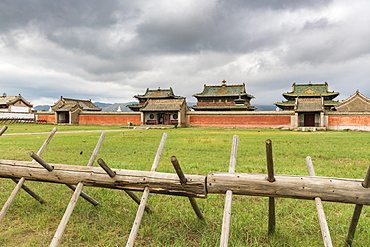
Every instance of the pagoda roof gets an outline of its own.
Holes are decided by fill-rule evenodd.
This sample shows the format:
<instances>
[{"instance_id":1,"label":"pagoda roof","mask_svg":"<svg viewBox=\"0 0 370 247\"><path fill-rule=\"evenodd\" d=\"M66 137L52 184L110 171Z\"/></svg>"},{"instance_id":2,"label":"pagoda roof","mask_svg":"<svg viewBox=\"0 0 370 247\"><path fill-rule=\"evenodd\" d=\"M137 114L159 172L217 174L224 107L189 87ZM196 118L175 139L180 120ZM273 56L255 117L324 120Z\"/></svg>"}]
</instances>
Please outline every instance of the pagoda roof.
<instances>
[{"instance_id":1,"label":"pagoda roof","mask_svg":"<svg viewBox=\"0 0 370 247\"><path fill-rule=\"evenodd\" d=\"M138 98L147 98L145 99L154 98L175 98L182 99L185 97L177 96L175 95L172 88L171 87L168 89L161 89L160 87L157 89L149 89L148 87L144 95L136 95L133 97Z\"/></svg>"},{"instance_id":2,"label":"pagoda roof","mask_svg":"<svg viewBox=\"0 0 370 247\"><path fill-rule=\"evenodd\" d=\"M331 91L333 92L328 91L328 83L324 82L326 83L320 84L310 84L312 83L304 84L299 84L293 83L291 92L283 93L284 98L291 97L299 97L297 96L304 97L319 97L321 96L334 98L339 95L339 92L337 92Z\"/></svg>"},{"instance_id":3,"label":"pagoda roof","mask_svg":"<svg viewBox=\"0 0 370 247\"><path fill-rule=\"evenodd\" d=\"M244 83L240 85L227 85L225 80L223 80L221 85L208 85L204 84L204 88L202 92L197 94L194 94L193 97L217 97L238 96L247 96L251 98L255 97L247 93L246 92L245 85Z\"/></svg>"},{"instance_id":4,"label":"pagoda roof","mask_svg":"<svg viewBox=\"0 0 370 247\"><path fill-rule=\"evenodd\" d=\"M296 100L288 100L286 101L274 103L274 105L279 106L286 107L291 106L295 106ZM334 106L338 104L340 102L333 100L324 100L324 104L322 105L327 106ZM320 100L322 99L320 98L319 98Z\"/></svg>"},{"instance_id":5,"label":"pagoda roof","mask_svg":"<svg viewBox=\"0 0 370 247\"><path fill-rule=\"evenodd\" d=\"M183 106L186 105L186 102L184 98L180 99L164 99L166 100L149 99L143 106L140 110L141 111L180 111Z\"/></svg>"},{"instance_id":6,"label":"pagoda roof","mask_svg":"<svg viewBox=\"0 0 370 247\"><path fill-rule=\"evenodd\" d=\"M16 96L7 96L4 92L4 95L2 96L0 96L0 105L4 105L8 106L18 101L19 100L23 101L27 106L31 107L34 106L20 95L20 94Z\"/></svg>"}]
</instances>

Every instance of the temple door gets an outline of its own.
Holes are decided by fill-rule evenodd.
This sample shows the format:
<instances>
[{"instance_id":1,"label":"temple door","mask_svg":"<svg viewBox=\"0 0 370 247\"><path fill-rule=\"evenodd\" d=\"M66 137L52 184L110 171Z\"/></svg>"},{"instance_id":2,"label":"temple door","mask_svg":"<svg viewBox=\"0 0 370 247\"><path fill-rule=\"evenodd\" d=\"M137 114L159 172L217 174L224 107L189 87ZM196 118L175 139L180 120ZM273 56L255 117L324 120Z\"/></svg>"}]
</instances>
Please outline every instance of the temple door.
<instances>
[{"instance_id":1,"label":"temple door","mask_svg":"<svg viewBox=\"0 0 370 247\"><path fill-rule=\"evenodd\" d=\"M304 114L304 126L307 127L314 127L315 125L315 114Z\"/></svg>"},{"instance_id":2,"label":"temple door","mask_svg":"<svg viewBox=\"0 0 370 247\"><path fill-rule=\"evenodd\" d=\"M170 123L170 114L164 114L164 123L162 124L166 125L169 125Z\"/></svg>"}]
</instances>

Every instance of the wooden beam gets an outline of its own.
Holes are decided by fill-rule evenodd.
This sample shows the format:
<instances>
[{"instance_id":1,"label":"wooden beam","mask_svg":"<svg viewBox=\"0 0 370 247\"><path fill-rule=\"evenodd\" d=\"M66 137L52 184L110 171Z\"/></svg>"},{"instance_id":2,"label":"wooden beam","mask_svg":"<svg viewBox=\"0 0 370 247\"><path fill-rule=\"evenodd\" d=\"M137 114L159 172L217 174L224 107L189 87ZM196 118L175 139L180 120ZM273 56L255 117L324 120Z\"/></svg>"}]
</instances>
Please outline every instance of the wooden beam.
<instances>
[{"instance_id":1,"label":"wooden beam","mask_svg":"<svg viewBox=\"0 0 370 247\"><path fill-rule=\"evenodd\" d=\"M143 191L145 187L149 187L151 193L154 193L205 198L207 193L218 194L224 194L228 190L232 190L234 194L258 196L267 196L312 200L316 197L320 197L322 201L327 201L347 203L366 205L370 205L370 190L363 187L361 179L354 179L323 177L318 177L291 175L275 175L276 182L271 183L266 180L266 174L231 173L211 172L206 177L201 175L186 175L187 182L183 187L176 174L156 172L151 172L131 170L111 169L117 173L116 178L109 178L106 173L99 167L86 167L70 165L51 164L54 168L53 172L49 172L39 165L34 163L25 161L5 160L0 160L0 177L7 178L19 178L24 177L28 180L57 183L76 184L81 181L87 186L110 188L114 189ZM207 184L204 183L207 178Z\"/></svg>"},{"instance_id":2,"label":"wooden beam","mask_svg":"<svg viewBox=\"0 0 370 247\"><path fill-rule=\"evenodd\" d=\"M36 193L29 188L29 187L24 184L22 185L22 189L35 199L42 204L45 203L45 200ZM17 184L18 184L19 180L20 179L12 178L13 181Z\"/></svg>"},{"instance_id":3,"label":"wooden beam","mask_svg":"<svg viewBox=\"0 0 370 247\"><path fill-rule=\"evenodd\" d=\"M228 190L232 190L234 194L256 196L277 197L301 199L314 200L315 197L320 197L322 201L328 201L366 205L370 205L370 190L362 187L362 180L356 179L321 177L317 177L290 175L275 175L276 181L272 183L268 182L265 174L231 173L212 172L207 175L207 189L208 193L219 194L223 194Z\"/></svg>"},{"instance_id":4,"label":"wooden beam","mask_svg":"<svg viewBox=\"0 0 370 247\"><path fill-rule=\"evenodd\" d=\"M206 176L200 175L185 175L187 179L187 183L182 186L177 175L178 174L154 172L118 169L112 169L116 174L115 178L110 178L102 168L98 167L91 167L56 164L48 163L55 168L52 172L49 172L39 164L25 161L5 160L0 160L0 177L9 178L19 178L23 177L27 180L66 184L73 185L83 182L85 186L99 187L123 190L143 191L145 187L149 187L151 193L165 194L181 196L191 196L201 198L205 198L207 193L206 190Z\"/></svg>"}]
</instances>

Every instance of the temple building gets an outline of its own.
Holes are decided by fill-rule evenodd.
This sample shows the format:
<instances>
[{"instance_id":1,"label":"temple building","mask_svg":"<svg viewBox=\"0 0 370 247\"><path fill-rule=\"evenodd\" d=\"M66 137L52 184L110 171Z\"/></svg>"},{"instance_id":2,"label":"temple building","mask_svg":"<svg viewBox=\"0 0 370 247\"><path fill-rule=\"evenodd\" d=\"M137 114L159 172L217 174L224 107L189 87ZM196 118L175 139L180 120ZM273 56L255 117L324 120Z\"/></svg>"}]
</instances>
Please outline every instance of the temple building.
<instances>
[{"instance_id":1,"label":"temple building","mask_svg":"<svg viewBox=\"0 0 370 247\"><path fill-rule=\"evenodd\" d=\"M334 111L343 112L370 112L370 99L365 96L358 91L356 91L356 93L352 95L348 98L335 105L333 109Z\"/></svg>"},{"instance_id":2,"label":"temple building","mask_svg":"<svg viewBox=\"0 0 370 247\"><path fill-rule=\"evenodd\" d=\"M256 108L250 105L250 100L255 97L246 92L245 85L244 83L240 85L227 85L225 80L223 80L221 85L204 85L204 88L202 92L197 94L194 94L193 97L197 98L197 104L191 107L193 109L196 111L254 111Z\"/></svg>"},{"instance_id":3,"label":"temple building","mask_svg":"<svg viewBox=\"0 0 370 247\"><path fill-rule=\"evenodd\" d=\"M186 113L188 109L185 98L179 99L168 99L164 100L158 99L150 99L145 102L143 106L140 110L142 113L142 123L148 125L180 125L178 126L186 125Z\"/></svg>"},{"instance_id":4,"label":"temple building","mask_svg":"<svg viewBox=\"0 0 370 247\"><path fill-rule=\"evenodd\" d=\"M13 112L26 113L30 113L32 110L33 105L22 97L21 94L20 94L16 96L7 96L5 92L0 98L0 112Z\"/></svg>"},{"instance_id":5,"label":"temple building","mask_svg":"<svg viewBox=\"0 0 370 247\"><path fill-rule=\"evenodd\" d=\"M284 93L282 94L286 101L276 103L274 104L284 111L294 111L298 119L297 123L298 127L324 127L324 112L332 110L334 106L340 102L334 100L334 98L338 96L340 92L332 92L328 90L328 85L326 82L323 84L314 84L310 83L306 84L299 84L293 83L291 92Z\"/></svg>"},{"instance_id":6,"label":"temple building","mask_svg":"<svg viewBox=\"0 0 370 247\"><path fill-rule=\"evenodd\" d=\"M126 106L135 112L139 112L140 110L149 99L165 100L170 99L185 99L185 97L177 96L174 93L172 88L170 86L170 89L165 89L157 88L159 89L150 90L148 87L144 95L135 95L134 98L138 98L139 102L138 104L134 104L128 105Z\"/></svg>"},{"instance_id":7,"label":"temple building","mask_svg":"<svg viewBox=\"0 0 370 247\"><path fill-rule=\"evenodd\" d=\"M56 123L73 124L78 124L79 122L79 114L83 111L99 111L103 110L91 102L91 100L82 100L66 98L62 97L52 106L51 105L51 110L56 113L55 114Z\"/></svg>"}]
</instances>

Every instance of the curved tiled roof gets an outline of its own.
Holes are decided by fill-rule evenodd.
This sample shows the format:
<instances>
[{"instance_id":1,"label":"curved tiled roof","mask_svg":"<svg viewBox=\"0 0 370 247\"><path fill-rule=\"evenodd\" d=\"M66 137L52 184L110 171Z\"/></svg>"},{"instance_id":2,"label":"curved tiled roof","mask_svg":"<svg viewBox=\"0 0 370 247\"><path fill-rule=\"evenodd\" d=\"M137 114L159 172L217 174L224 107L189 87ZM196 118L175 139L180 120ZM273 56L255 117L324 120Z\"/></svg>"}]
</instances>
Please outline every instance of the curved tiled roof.
<instances>
[{"instance_id":1,"label":"curved tiled roof","mask_svg":"<svg viewBox=\"0 0 370 247\"><path fill-rule=\"evenodd\" d=\"M101 108L100 108L94 104L91 100L80 100L76 99L66 98L61 97L51 108L55 111L68 111L72 109L77 106L81 108L82 110L87 111L101 111Z\"/></svg>"},{"instance_id":2,"label":"curved tiled roof","mask_svg":"<svg viewBox=\"0 0 370 247\"><path fill-rule=\"evenodd\" d=\"M204 85L204 88L202 92L197 94L194 94L193 97L218 97L223 96L221 97L230 96L247 96L251 98L255 97L247 93L246 92L245 85L244 83L240 85L227 85L225 79L221 85Z\"/></svg>"},{"instance_id":3,"label":"curved tiled roof","mask_svg":"<svg viewBox=\"0 0 370 247\"><path fill-rule=\"evenodd\" d=\"M153 99L149 99L144 105L141 109L141 111L180 111L182 107L186 104L185 99L163 99L159 100Z\"/></svg>"},{"instance_id":4,"label":"curved tiled roof","mask_svg":"<svg viewBox=\"0 0 370 247\"><path fill-rule=\"evenodd\" d=\"M350 97L335 105L335 110L340 111L349 111L362 112L366 112L370 111L370 99L365 96L358 91L356 91L356 93L350 96Z\"/></svg>"},{"instance_id":5,"label":"curved tiled roof","mask_svg":"<svg viewBox=\"0 0 370 247\"><path fill-rule=\"evenodd\" d=\"M25 104L31 107L32 107L32 104L26 100L20 95L16 95L18 96L0 96L0 105L9 105L13 103L19 101L17 100L22 100Z\"/></svg>"},{"instance_id":6,"label":"curved tiled roof","mask_svg":"<svg viewBox=\"0 0 370 247\"><path fill-rule=\"evenodd\" d=\"M288 97L295 97L300 96L315 97L319 96L328 97L334 98L339 95L339 92L332 92L328 91L328 85L326 82L323 84L310 84L312 83L306 84L297 84L293 83L291 92L283 93L283 96L287 98Z\"/></svg>"},{"instance_id":7,"label":"curved tiled roof","mask_svg":"<svg viewBox=\"0 0 370 247\"><path fill-rule=\"evenodd\" d=\"M162 89L160 88L152 90L148 88L147 89L144 95L136 95L133 97L138 98L174 98L178 98L180 99L185 97L177 96L175 95L172 88L166 89Z\"/></svg>"}]
</instances>

